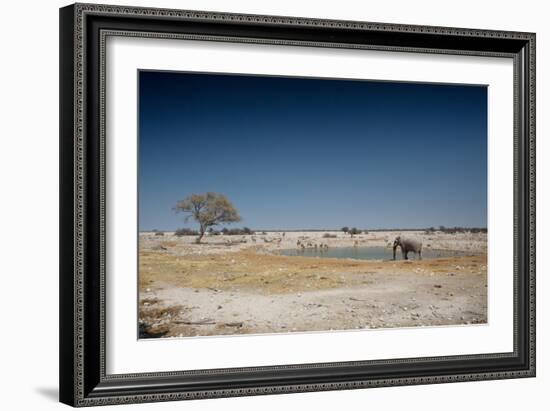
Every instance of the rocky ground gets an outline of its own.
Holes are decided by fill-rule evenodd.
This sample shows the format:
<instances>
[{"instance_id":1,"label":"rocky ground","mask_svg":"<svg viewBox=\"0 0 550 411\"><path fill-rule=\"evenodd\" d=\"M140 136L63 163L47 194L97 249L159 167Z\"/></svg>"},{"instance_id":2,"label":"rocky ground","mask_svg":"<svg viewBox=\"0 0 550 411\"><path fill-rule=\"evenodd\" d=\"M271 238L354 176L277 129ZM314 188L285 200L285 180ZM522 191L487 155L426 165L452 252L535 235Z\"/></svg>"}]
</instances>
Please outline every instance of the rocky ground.
<instances>
[{"instance_id":1,"label":"rocky ground","mask_svg":"<svg viewBox=\"0 0 550 411\"><path fill-rule=\"evenodd\" d=\"M336 238L326 238L326 232L295 232L279 233L270 232L251 236L208 236L202 245L193 244L194 237L176 237L167 232L163 236L146 233L140 234L140 270L139 279L140 329L142 337L172 337L381 328L485 323L487 319L487 277L486 234L404 233L422 239L426 248L466 251L466 255L455 257L405 261L361 260L277 255L276 250L295 247L297 240L326 244L330 247L361 246L387 246L399 232L376 232L352 237L343 233L330 233Z\"/></svg>"}]
</instances>

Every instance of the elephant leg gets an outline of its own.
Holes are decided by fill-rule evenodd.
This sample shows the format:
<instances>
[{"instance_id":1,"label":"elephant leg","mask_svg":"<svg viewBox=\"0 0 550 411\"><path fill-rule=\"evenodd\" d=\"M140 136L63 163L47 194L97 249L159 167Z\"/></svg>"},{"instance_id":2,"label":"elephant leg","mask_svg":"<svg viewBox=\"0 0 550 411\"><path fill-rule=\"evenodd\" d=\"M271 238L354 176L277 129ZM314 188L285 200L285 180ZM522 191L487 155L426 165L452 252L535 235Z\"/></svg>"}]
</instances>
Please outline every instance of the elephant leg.
<instances>
[{"instance_id":1,"label":"elephant leg","mask_svg":"<svg viewBox=\"0 0 550 411\"><path fill-rule=\"evenodd\" d=\"M408 255L407 257L408 251L403 251L403 258L404 260L408 260Z\"/></svg>"},{"instance_id":2,"label":"elephant leg","mask_svg":"<svg viewBox=\"0 0 550 411\"><path fill-rule=\"evenodd\" d=\"M419 259L420 260L422 260L422 253L420 249L418 253Z\"/></svg>"}]
</instances>

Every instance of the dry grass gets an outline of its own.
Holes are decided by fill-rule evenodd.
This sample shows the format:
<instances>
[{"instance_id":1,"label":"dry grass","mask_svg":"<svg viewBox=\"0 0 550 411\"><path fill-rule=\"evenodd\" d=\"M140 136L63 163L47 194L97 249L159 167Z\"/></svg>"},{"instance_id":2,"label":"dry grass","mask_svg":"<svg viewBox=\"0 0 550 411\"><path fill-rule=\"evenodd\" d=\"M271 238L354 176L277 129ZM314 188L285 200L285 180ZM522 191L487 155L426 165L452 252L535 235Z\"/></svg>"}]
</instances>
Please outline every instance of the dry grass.
<instances>
[{"instance_id":1,"label":"dry grass","mask_svg":"<svg viewBox=\"0 0 550 411\"><path fill-rule=\"evenodd\" d=\"M173 319L179 316L184 309L184 307L180 305L175 305L167 307L159 307L155 305L159 302L157 299L145 299L140 302L140 338L161 337L169 333L172 327L171 323Z\"/></svg>"},{"instance_id":2,"label":"dry grass","mask_svg":"<svg viewBox=\"0 0 550 411\"><path fill-rule=\"evenodd\" d=\"M327 289L368 283L369 274L389 273L398 274L412 271L420 275L445 275L459 271L463 273L482 274L486 273L487 255L455 257L417 261L365 261L327 258L303 257L292 257L268 254L261 254L249 249L228 254L200 256L196 255L184 257L161 251L140 250L140 265L139 283L141 291L161 283L167 283L172 286L179 287L225 290L240 290L247 289L268 294L274 294Z\"/></svg>"}]
</instances>

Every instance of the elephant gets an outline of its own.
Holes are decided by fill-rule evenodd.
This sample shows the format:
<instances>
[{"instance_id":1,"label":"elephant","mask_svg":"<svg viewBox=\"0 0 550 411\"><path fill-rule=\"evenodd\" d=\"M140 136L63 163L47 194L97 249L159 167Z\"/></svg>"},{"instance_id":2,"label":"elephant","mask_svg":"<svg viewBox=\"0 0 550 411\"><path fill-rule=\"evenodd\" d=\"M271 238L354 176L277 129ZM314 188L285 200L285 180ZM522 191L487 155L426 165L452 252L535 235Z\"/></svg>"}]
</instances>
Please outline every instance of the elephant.
<instances>
[{"instance_id":1,"label":"elephant","mask_svg":"<svg viewBox=\"0 0 550 411\"><path fill-rule=\"evenodd\" d=\"M393 246L393 260L397 259L396 258L396 249L398 246L401 247L402 255L403 255L403 259L408 260L408 255L407 257L408 252L413 252L418 255L418 256L421 261L422 257L422 242L414 239L405 238L400 236L397 236L394 241Z\"/></svg>"}]
</instances>

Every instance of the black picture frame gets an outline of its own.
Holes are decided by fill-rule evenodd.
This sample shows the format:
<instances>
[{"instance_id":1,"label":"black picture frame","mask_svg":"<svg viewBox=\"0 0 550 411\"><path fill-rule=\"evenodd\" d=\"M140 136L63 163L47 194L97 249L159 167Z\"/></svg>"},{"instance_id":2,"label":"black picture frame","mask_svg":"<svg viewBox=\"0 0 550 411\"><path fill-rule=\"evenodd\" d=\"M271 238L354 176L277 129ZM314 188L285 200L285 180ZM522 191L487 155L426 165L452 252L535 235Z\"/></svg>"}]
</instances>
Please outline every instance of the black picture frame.
<instances>
[{"instance_id":1,"label":"black picture frame","mask_svg":"<svg viewBox=\"0 0 550 411\"><path fill-rule=\"evenodd\" d=\"M60 401L73 406L82 406L312 391L528 377L535 377L535 34L531 33L329 20L85 4L76 4L60 8ZM104 297L105 253L105 224L104 103L104 39L110 35L137 35L147 37L183 38L190 35L197 39L238 42L367 49L514 58L514 222L514 275L514 352L398 360L379 360L338 363L291 365L198 371L187 370L126 375L106 375L105 370L105 301Z\"/></svg>"}]
</instances>

